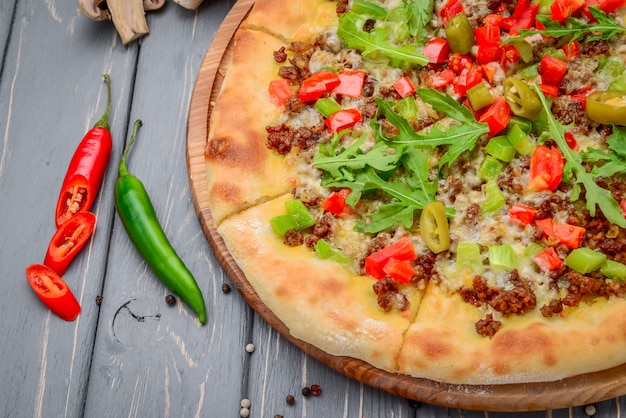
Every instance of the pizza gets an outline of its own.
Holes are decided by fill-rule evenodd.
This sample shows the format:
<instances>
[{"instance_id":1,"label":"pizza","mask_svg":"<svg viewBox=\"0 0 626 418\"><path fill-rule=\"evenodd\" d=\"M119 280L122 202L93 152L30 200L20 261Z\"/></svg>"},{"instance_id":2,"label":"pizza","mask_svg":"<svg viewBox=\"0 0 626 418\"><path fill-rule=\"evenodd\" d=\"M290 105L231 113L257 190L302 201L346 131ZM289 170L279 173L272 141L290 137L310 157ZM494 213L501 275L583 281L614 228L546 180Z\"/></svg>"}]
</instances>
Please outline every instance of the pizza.
<instances>
[{"instance_id":1,"label":"pizza","mask_svg":"<svg viewBox=\"0 0 626 418\"><path fill-rule=\"evenodd\" d=\"M487 1L465 0L300 0L258 0L236 31L218 96L211 104L205 156L210 211L218 234L261 301L282 321L292 336L332 355L356 358L386 372L453 384L473 385L547 382L612 368L626 363L626 91L625 1L621 0Z\"/></svg>"}]
</instances>

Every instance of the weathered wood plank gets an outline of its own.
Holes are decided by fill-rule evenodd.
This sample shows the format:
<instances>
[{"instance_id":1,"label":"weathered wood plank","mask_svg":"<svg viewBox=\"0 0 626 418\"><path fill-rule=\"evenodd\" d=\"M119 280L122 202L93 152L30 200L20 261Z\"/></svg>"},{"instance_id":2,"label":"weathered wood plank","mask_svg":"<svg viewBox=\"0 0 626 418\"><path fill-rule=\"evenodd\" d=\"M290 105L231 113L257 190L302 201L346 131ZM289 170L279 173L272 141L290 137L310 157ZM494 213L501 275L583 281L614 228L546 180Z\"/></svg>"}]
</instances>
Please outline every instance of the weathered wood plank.
<instances>
[{"instance_id":1,"label":"weathered wood plank","mask_svg":"<svg viewBox=\"0 0 626 418\"><path fill-rule=\"evenodd\" d=\"M12 23L13 13L15 8L16 0L6 0L0 3L0 51L3 51L0 54L0 75L2 71L1 71L4 60L4 52L6 48Z\"/></svg>"},{"instance_id":2,"label":"weathered wood plank","mask_svg":"<svg viewBox=\"0 0 626 418\"><path fill-rule=\"evenodd\" d=\"M208 313L206 326L200 326L191 310L180 302L175 309L168 306L163 299L169 292L147 267L132 247L120 222L115 219L86 409L89 416L226 416L238 408L245 355L245 344L249 312L244 303L235 293L224 295L221 290L225 277L215 261L200 227L190 196L185 154L187 111L196 75L213 35L232 4L228 2L207 2L196 12L189 12L170 2L164 8L147 16L151 33L141 41L129 127L137 117L144 122L128 161L129 170L144 183L167 235L189 268L194 273L205 296Z\"/></svg>"}]
</instances>

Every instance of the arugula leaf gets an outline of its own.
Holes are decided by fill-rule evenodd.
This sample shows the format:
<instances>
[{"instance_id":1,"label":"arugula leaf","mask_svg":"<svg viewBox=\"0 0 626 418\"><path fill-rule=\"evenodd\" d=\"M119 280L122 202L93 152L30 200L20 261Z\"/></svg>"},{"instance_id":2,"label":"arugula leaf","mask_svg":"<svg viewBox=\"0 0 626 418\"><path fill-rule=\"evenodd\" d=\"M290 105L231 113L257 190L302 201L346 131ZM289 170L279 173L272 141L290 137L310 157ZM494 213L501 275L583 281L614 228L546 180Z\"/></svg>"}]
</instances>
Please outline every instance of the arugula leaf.
<instances>
[{"instance_id":1,"label":"arugula leaf","mask_svg":"<svg viewBox=\"0 0 626 418\"><path fill-rule=\"evenodd\" d=\"M547 132L552 139L556 142L566 161L566 169L571 171L575 179L574 189L572 190L571 200L577 200L580 192L580 185L584 186L586 193L586 207L591 215L595 216L597 206L601 210L608 221L621 227L626 228L626 219L618 203L609 191L599 186L594 180L595 175L593 172L589 173L582 164L583 159L582 155L572 150L568 145L564 137L566 129L561 123L556 120L550 111L550 108L543 93L537 84L532 84L539 97L543 107L544 111L547 115Z\"/></svg>"},{"instance_id":2,"label":"arugula leaf","mask_svg":"<svg viewBox=\"0 0 626 418\"><path fill-rule=\"evenodd\" d=\"M439 168L451 164L465 151L473 149L478 138L489 131L488 125L476 121L469 109L461 105L449 95L441 93L434 89L419 89L418 93L423 100L428 103L435 109L458 121L461 125L454 125L442 130L440 125L433 126L427 134L420 134L415 132L407 121L394 111L389 103L377 98L378 112L386 117L388 121L401 132L392 138L387 138L382 131L381 127L376 118L372 119L372 126L377 137L396 144L409 144L413 146L433 148L444 145L450 146L439 161Z\"/></svg>"},{"instance_id":3,"label":"arugula leaf","mask_svg":"<svg viewBox=\"0 0 626 418\"><path fill-rule=\"evenodd\" d=\"M608 153L598 149L588 149L582 156L583 160L589 162L603 162L603 164L594 166L592 170L592 174L597 177L609 177L618 173L626 173L626 128L623 127L613 126L611 135L608 136L606 142L609 148Z\"/></svg>"},{"instance_id":4,"label":"arugula leaf","mask_svg":"<svg viewBox=\"0 0 626 418\"><path fill-rule=\"evenodd\" d=\"M403 0L404 8L409 12L408 23L409 32L415 39L415 40L421 43L425 42L428 38L427 33L427 27L431 20L434 6L434 0Z\"/></svg>"},{"instance_id":5,"label":"arugula leaf","mask_svg":"<svg viewBox=\"0 0 626 418\"><path fill-rule=\"evenodd\" d=\"M609 40L616 35L626 31L626 29L610 18L602 11L595 7L589 7L589 10L597 22L589 23L584 23L577 19L572 17L567 18L566 25L563 26L546 15L538 15L537 20L545 26L545 29L537 30L518 30L519 36L510 38L502 43L508 43L512 42L516 39L524 38L536 34L541 34L545 36L555 38L570 37L568 42L573 42L587 35L591 35L585 40L589 42L599 40Z\"/></svg>"},{"instance_id":6,"label":"arugula leaf","mask_svg":"<svg viewBox=\"0 0 626 418\"><path fill-rule=\"evenodd\" d=\"M429 59L416 51L414 46L408 45L397 46L387 41L387 30L380 28L373 29L370 33L362 30L363 24L363 19L356 13L350 11L343 14L339 19L339 24L337 33L346 47L360 50L363 56L367 56L371 54L381 54L390 60L391 65L398 67L409 65L425 66L429 63Z\"/></svg>"}]
</instances>

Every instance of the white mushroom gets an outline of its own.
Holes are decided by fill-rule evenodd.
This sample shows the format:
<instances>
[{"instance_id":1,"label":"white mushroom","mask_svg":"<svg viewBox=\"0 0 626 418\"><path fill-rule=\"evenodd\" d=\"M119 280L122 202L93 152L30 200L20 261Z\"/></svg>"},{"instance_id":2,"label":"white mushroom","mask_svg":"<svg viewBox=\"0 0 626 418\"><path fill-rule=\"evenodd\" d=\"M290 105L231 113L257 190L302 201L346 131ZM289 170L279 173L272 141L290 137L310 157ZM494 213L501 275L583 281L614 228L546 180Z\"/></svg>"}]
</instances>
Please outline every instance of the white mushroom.
<instances>
[{"instance_id":1,"label":"white mushroom","mask_svg":"<svg viewBox=\"0 0 626 418\"><path fill-rule=\"evenodd\" d=\"M194 10L198 8L203 1L204 0L173 0L175 4L176 3L185 8L190 10Z\"/></svg>"},{"instance_id":2,"label":"white mushroom","mask_svg":"<svg viewBox=\"0 0 626 418\"><path fill-rule=\"evenodd\" d=\"M79 9L82 14L90 19L95 20L111 20L111 16L109 12L106 7L106 0L79 0L77 1Z\"/></svg>"},{"instance_id":3,"label":"white mushroom","mask_svg":"<svg viewBox=\"0 0 626 418\"><path fill-rule=\"evenodd\" d=\"M143 0L108 0L107 5L112 17L113 22L121 38L123 44L127 44L132 41L140 37L149 33L149 29L146 21Z\"/></svg>"}]
</instances>

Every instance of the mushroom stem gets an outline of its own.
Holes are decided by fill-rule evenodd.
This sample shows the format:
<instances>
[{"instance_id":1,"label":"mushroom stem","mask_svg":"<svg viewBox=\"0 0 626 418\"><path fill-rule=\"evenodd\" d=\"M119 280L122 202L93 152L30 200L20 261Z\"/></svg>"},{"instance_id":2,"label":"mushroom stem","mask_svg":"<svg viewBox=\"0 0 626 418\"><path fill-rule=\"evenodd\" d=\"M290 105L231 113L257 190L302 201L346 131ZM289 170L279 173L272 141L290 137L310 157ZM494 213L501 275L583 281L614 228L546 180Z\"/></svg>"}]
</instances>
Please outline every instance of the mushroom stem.
<instances>
[{"instance_id":1,"label":"mushroom stem","mask_svg":"<svg viewBox=\"0 0 626 418\"><path fill-rule=\"evenodd\" d=\"M77 0L77 2L80 12L85 16L92 20L111 20L111 16L109 12L106 8L106 4L105 0Z\"/></svg>"},{"instance_id":2,"label":"mushroom stem","mask_svg":"<svg viewBox=\"0 0 626 418\"><path fill-rule=\"evenodd\" d=\"M149 29L146 21L143 0L108 0L107 5L112 17L113 22L119 34L124 45L140 37L149 33Z\"/></svg>"},{"instance_id":3,"label":"mushroom stem","mask_svg":"<svg viewBox=\"0 0 626 418\"><path fill-rule=\"evenodd\" d=\"M176 3L185 8L190 10L194 10L198 8L203 1L204 0L173 0L175 4Z\"/></svg>"}]
</instances>

